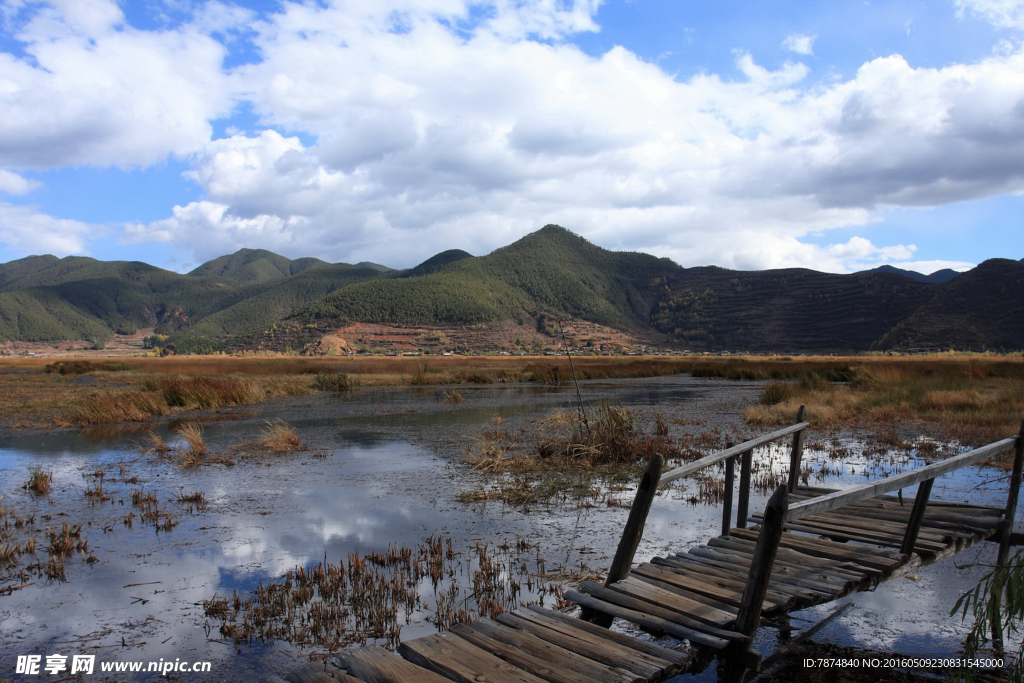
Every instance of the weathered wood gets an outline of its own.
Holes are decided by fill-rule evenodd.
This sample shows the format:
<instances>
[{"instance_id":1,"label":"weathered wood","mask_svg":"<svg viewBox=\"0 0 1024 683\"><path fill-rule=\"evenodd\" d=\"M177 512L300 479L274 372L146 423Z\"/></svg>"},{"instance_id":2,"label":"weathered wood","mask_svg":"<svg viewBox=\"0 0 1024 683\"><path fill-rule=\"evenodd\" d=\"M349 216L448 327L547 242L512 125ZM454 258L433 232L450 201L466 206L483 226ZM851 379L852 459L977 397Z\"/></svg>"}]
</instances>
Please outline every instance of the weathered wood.
<instances>
[{"instance_id":1,"label":"weathered wood","mask_svg":"<svg viewBox=\"0 0 1024 683\"><path fill-rule=\"evenodd\" d=\"M677 670L669 662L646 656L630 648L563 625L552 624L522 610L497 615L496 619L500 624L516 629L557 646L574 652L585 658L611 667L620 668L646 679L661 677L666 669ZM609 634L615 632L605 629Z\"/></svg>"},{"instance_id":2,"label":"weathered wood","mask_svg":"<svg viewBox=\"0 0 1024 683\"><path fill-rule=\"evenodd\" d=\"M590 678L609 683L640 683L646 679L632 672L595 661L569 650L544 640L525 630L496 622L485 617L478 619L467 627L497 641L513 646L540 659L554 663Z\"/></svg>"},{"instance_id":3,"label":"weathered wood","mask_svg":"<svg viewBox=\"0 0 1024 683\"><path fill-rule=\"evenodd\" d=\"M573 632L581 631L596 636L604 643L611 642L620 644L640 654L675 665L682 665L690 661L690 655L621 633L614 631L609 631L558 612L549 610L539 605L533 604L525 608L525 612L538 619L543 623L553 623L570 626ZM521 610L516 610L514 614L519 614Z\"/></svg>"},{"instance_id":4,"label":"weathered wood","mask_svg":"<svg viewBox=\"0 0 1024 683\"><path fill-rule=\"evenodd\" d=\"M507 662L482 649L475 646L449 632L440 632L425 637L403 642L399 646L399 653L404 657L425 668L431 669L460 683L476 683L481 680L490 683L542 683L542 679Z\"/></svg>"},{"instance_id":5,"label":"weathered wood","mask_svg":"<svg viewBox=\"0 0 1024 683\"><path fill-rule=\"evenodd\" d=\"M650 632L667 634L685 640L693 640L714 649L721 649L730 641L710 637L663 618L641 611L624 607L589 595L570 590L564 594L565 599L590 608L631 622Z\"/></svg>"},{"instance_id":6,"label":"weathered wood","mask_svg":"<svg viewBox=\"0 0 1024 683\"><path fill-rule=\"evenodd\" d=\"M788 482L788 491L794 491L799 481L801 464L806 432L806 430L800 430L794 434L791 449L790 466ZM796 420L797 423L803 423L806 413L806 406L801 405L799 409Z\"/></svg>"},{"instance_id":7,"label":"weathered wood","mask_svg":"<svg viewBox=\"0 0 1024 683\"><path fill-rule=\"evenodd\" d=\"M663 460L663 455L654 454L645 470L639 485L621 538L606 579L606 586L624 578L628 575L638 546L641 540L647 517L657 492ZM586 610L581 616L585 619L607 628L613 623L611 615Z\"/></svg>"},{"instance_id":8,"label":"weathered wood","mask_svg":"<svg viewBox=\"0 0 1024 683\"><path fill-rule=\"evenodd\" d=\"M718 602L729 606L732 611L738 609L742 594L741 590L723 588L680 573L676 573L665 567L661 567L648 563L643 563L637 567L634 573L641 575L653 576L658 579L690 591L698 595L704 595ZM778 606L776 602L773 606Z\"/></svg>"},{"instance_id":9,"label":"weathered wood","mask_svg":"<svg viewBox=\"0 0 1024 683\"><path fill-rule=\"evenodd\" d=\"M934 479L927 479L919 484L913 508L900 549L901 554L910 555L915 549L927 506L931 493ZM953 541L955 542L955 535Z\"/></svg>"},{"instance_id":10,"label":"weathered wood","mask_svg":"<svg viewBox=\"0 0 1024 683\"><path fill-rule=\"evenodd\" d=\"M302 666L286 675L285 678L289 683L340 683L364 683L338 670L328 672L323 665L318 665L310 663Z\"/></svg>"},{"instance_id":11,"label":"weathered wood","mask_svg":"<svg viewBox=\"0 0 1024 683\"><path fill-rule=\"evenodd\" d=\"M773 566L783 533L788 504L788 489L780 486L769 500L766 506L764 519L759 534L749 579L744 590L736 622L736 630L752 639L759 623L762 608L768 588Z\"/></svg>"},{"instance_id":12,"label":"weathered wood","mask_svg":"<svg viewBox=\"0 0 1024 683\"><path fill-rule=\"evenodd\" d=\"M686 580L701 584L706 584L725 591L731 596L735 596L737 608L745 586L747 575L741 580L725 576L711 568L695 568L691 565L680 563L673 563L663 558L652 558L651 565L658 567L669 573L674 577L681 577ZM768 597L770 602L777 605L788 606L792 601L792 594L784 590L770 589Z\"/></svg>"},{"instance_id":13,"label":"weathered wood","mask_svg":"<svg viewBox=\"0 0 1024 683\"><path fill-rule=\"evenodd\" d=\"M1009 558L1010 539L1012 535L1022 478L1022 469L1024 469L1024 423L1023 421L1015 445L1015 453L1006 505L1004 509L1003 518L1006 522L1000 534L1000 545L997 560L998 566L1005 566Z\"/></svg>"},{"instance_id":14,"label":"weathered wood","mask_svg":"<svg viewBox=\"0 0 1024 683\"><path fill-rule=\"evenodd\" d=\"M958 469L978 463L1014 448L1017 437L1002 440L957 456L908 472L888 477L879 481L828 494L794 504L790 508L788 517L791 521L815 514L826 512L856 502L875 497L881 494L907 487Z\"/></svg>"},{"instance_id":15,"label":"weathered wood","mask_svg":"<svg viewBox=\"0 0 1024 683\"><path fill-rule=\"evenodd\" d=\"M777 558L768 595L773 593L789 597L802 595L808 591L824 596L833 596L845 586L846 582L827 584L818 581L806 572L796 574L790 566L780 566ZM685 572L717 583L724 586L737 587L742 590L749 575L749 563L745 564L748 571L743 571L692 563L666 558L654 558L651 563L659 565L663 563L677 572Z\"/></svg>"},{"instance_id":16,"label":"weathered wood","mask_svg":"<svg viewBox=\"0 0 1024 683\"><path fill-rule=\"evenodd\" d=\"M853 546L791 533L785 533L781 542L783 548L790 548L810 556L848 562L871 569L878 570L882 576L886 575L900 563L899 557L886 557L863 551L870 550L861 546ZM747 530L740 530L734 533L733 537L739 536L741 532L747 532Z\"/></svg>"},{"instance_id":17,"label":"weathered wood","mask_svg":"<svg viewBox=\"0 0 1024 683\"><path fill-rule=\"evenodd\" d=\"M379 646L369 646L344 650L338 653L336 660L339 666L353 676L367 683L406 683L412 681L424 683L450 683L449 679L414 664Z\"/></svg>"},{"instance_id":18,"label":"weathered wood","mask_svg":"<svg viewBox=\"0 0 1024 683\"><path fill-rule=\"evenodd\" d=\"M723 504L722 521L722 536L728 536L729 530L732 526L732 513L735 464L736 456L725 459L725 474ZM726 447L732 447L731 442Z\"/></svg>"},{"instance_id":19,"label":"weathered wood","mask_svg":"<svg viewBox=\"0 0 1024 683\"><path fill-rule=\"evenodd\" d=\"M749 508L750 488L752 469L752 462L753 450L746 450L740 455L741 464L736 526L740 528L745 528L747 518L749 514Z\"/></svg>"},{"instance_id":20,"label":"weathered wood","mask_svg":"<svg viewBox=\"0 0 1024 683\"><path fill-rule=\"evenodd\" d=\"M763 603L767 594L773 566L783 532L788 504L788 487L779 486L768 502L759 534L748 581L744 590L734 629L747 636L752 642L760 621ZM720 679L723 683L742 683L749 665L742 655L753 654L748 645L740 645L734 643L719 661L721 674Z\"/></svg>"},{"instance_id":21,"label":"weathered wood","mask_svg":"<svg viewBox=\"0 0 1024 683\"><path fill-rule=\"evenodd\" d=\"M463 623L451 627L450 632L471 644L517 667L551 683L593 683L594 679L567 668L559 663L540 658L522 649L494 639L477 629L473 629Z\"/></svg>"},{"instance_id":22,"label":"weathered wood","mask_svg":"<svg viewBox=\"0 0 1024 683\"><path fill-rule=\"evenodd\" d=\"M713 465L740 454L747 450L751 450L759 446L766 444L807 428L809 424L804 422L787 427L742 443L733 447L710 455L664 473L660 479L659 488L663 488L675 480L688 476L709 466Z\"/></svg>"},{"instance_id":23,"label":"weathered wood","mask_svg":"<svg viewBox=\"0 0 1024 683\"><path fill-rule=\"evenodd\" d=\"M735 615L723 612L709 614L707 606L689 599L687 596L660 585L642 580L640 577L629 577L607 589L621 592L657 605L668 607L681 615L684 619L681 624L688 627L698 629L720 638L733 639L740 635L719 627L734 620Z\"/></svg>"},{"instance_id":24,"label":"weathered wood","mask_svg":"<svg viewBox=\"0 0 1024 683\"><path fill-rule=\"evenodd\" d=\"M532 606L509 613L498 615L496 619L499 623L524 630L542 639L564 648L569 649L591 660L622 669L649 679L671 675L690 660L686 655L653 644L558 613ZM592 627L600 632L594 633L579 626Z\"/></svg>"}]
</instances>

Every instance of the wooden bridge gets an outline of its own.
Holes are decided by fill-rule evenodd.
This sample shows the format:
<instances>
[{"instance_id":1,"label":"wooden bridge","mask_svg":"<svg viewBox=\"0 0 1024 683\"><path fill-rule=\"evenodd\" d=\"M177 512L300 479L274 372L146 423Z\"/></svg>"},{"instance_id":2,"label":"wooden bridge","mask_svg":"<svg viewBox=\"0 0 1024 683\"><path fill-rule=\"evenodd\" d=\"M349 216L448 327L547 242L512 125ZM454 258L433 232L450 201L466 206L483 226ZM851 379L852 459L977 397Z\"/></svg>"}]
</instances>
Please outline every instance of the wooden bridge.
<instances>
[{"instance_id":1,"label":"wooden bridge","mask_svg":"<svg viewBox=\"0 0 1024 683\"><path fill-rule=\"evenodd\" d=\"M285 676L291 683L447 683L453 680L462 683L634 683L663 680L692 667L694 656L608 629L617 617L656 635L670 635L718 657L720 681L738 683L760 667L760 655L749 647L762 618L784 614L872 588L986 540L1000 543L997 564L1004 565L1017 536L1012 532L1024 462L1024 432L952 458L843 491L798 486L806 424L802 407L795 424L662 473L662 457L653 458L642 478L605 584L587 582L564 596L583 608L579 620L535 605L399 644L398 654L376 647L349 649L324 664L310 664ZM659 487L723 462L726 476L721 535L700 546L631 567L650 508ZM1008 496L1004 508L930 500L934 478L1010 451L1015 451ZM789 480L775 491L763 512L748 519L753 449L791 436ZM732 523L736 464L740 467L735 523ZM902 488L919 486L912 503L903 501ZM1000 634L993 633L993 640L1001 647ZM271 675L267 683L284 683Z\"/></svg>"}]
</instances>

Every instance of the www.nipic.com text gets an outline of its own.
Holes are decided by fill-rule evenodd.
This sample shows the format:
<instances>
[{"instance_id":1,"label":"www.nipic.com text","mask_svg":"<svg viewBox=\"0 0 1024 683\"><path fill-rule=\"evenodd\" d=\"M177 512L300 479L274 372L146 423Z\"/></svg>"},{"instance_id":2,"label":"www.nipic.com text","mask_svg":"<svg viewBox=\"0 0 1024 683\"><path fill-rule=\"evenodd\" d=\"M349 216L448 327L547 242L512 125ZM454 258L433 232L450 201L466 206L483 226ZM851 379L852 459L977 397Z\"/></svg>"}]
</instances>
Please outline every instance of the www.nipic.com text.
<instances>
[{"instance_id":1,"label":"www.nipic.com text","mask_svg":"<svg viewBox=\"0 0 1024 683\"><path fill-rule=\"evenodd\" d=\"M40 675L44 674L55 675L60 673L77 674L93 674L96 670L96 655L71 655L52 654L47 656L37 655L18 655L15 673L25 675ZM178 659L173 661L161 659L157 661L99 661L99 672L139 673L144 672L165 675L169 673L202 673L211 671L211 663L202 661L191 662Z\"/></svg>"}]
</instances>

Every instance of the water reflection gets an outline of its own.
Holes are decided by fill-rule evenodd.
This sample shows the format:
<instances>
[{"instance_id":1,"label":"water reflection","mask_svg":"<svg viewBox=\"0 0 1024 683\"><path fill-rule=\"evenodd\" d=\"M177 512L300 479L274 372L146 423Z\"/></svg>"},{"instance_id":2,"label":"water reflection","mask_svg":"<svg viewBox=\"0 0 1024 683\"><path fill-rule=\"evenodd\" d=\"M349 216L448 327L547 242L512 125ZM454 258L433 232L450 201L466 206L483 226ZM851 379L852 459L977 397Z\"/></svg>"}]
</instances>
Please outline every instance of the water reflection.
<instances>
[{"instance_id":1,"label":"water reflection","mask_svg":"<svg viewBox=\"0 0 1024 683\"><path fill-rule=\"evenodd\" d=\"M295 567L322 560L336 562L352 551L383 551L393 543L412 547L434 533L446 534L463 551L476 542L523 536L539 540L550 567L584 565L598 571L607 567L628 511L617 506L519 510L492 504L462 505L453 501L475 475L441 457L418 438L421 432L443 436L465 426L483 425L496 414L506 420L574 406L571 387L461 386L465 404L442 404L438 388L360 390L345 397L310 397L202 418L208 443L219 449L256 438L265 421L280 417L294 426L303 439L325 445L328 457L314 458L309 454L239 461L235 467L211 466L185 470L140 451L144 431L28 433L0 436L0 491L20 515L37 514L39 528L71 521L85 526L91 551L101 560L90 568L76 557L68 560L68 584L40 581L0 599L1 670L11 671L16 654L89 653L120 660L186 657L216 661L212 679L254 679L265 670L286 670L299 655L288 645L242 647L240 653L208 631L200 603L214 595L246 591ZM920 571L917 581L903 579L848 599L857 604L818 637L911 653L954 652L966 628L947 614L957 596L984 571L955 567L975 557L963 555ZM696 483L684 482L657 497L637 558L678 551L719 533L721 504L692 504ZM737 400L756 391L756 385L681 378L588 382L584 390L589 404L604 400L628 406L671 406L700 401L712 388ZM827 446L807 451L808 484L836 487L852 486L925 461L914 454L881 463L857 455L867 444L850 441L842 458ZM990 471L970 469L937 480L933 495L938 499L1002 505L1007 485ZM124 526L119 519L132 510L130 492L140 488L158 495L162 511L170 512L179 522L172 532L159 534L149 525ZM33 498L19 488L33 463L54 471L54 491L50 498ZM83 474L99 466L107 471L104 487L111 500L92 504L85 498ZM789 461L786 447L758 451L764 475L784 473ZM210 504L205 512L190 514L172 499L182 490L204 492ZM795 624L820 620L835 604L795 614ZM167 443L177 443L173 422L155 427ZM765 629L758 640L765 652L774 649L774 631ZM768 495L763 490L752 495L751 510L761 510ZM416 637L430 626L410 626L403 637Z\"/></svg>"}]
</instances>

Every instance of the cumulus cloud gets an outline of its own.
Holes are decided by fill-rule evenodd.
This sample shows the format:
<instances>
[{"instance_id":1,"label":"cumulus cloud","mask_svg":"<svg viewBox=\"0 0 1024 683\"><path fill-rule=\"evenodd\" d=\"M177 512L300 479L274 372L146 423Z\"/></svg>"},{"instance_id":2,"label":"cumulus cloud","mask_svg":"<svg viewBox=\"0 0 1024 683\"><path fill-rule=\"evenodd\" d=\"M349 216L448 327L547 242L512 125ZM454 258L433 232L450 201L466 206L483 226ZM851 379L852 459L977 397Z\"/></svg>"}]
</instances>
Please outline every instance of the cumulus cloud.
<instances>
[{"instance_id":1,"label":"cumulus cloud","mask_svg":"<svg viewBox=\"0 0 1024 683\"><path fill-rule=\"evenodd\" d=\"M221 66L228 47L211 37L209 26L238 26L242 17L217 6L172 30L144 32L125 26L112 1L90 0L79 16L57 2L22 25L19 37L39 64L0 53L0 105L14 115L0 119L0 164L18 168L78 163L139 166L173 153L193 159L189 176L205 195L157 222L125 228L123 239L180 244L202 260L247 245L331 259L409 266L439 250L456 247L482 254L553 221L608 247L649 251L691 266L709 263L742 268L801 266L840 271L914 256L911 246L876 244L859 237L842 244L815 246L801 240L810 233L870 224L881 207L924 207L1024 191L1024 53L1012 52L939 68L917 68L897 54L873 59L847 80L808 85L809 67L797 61L769 70L747 52L737 52L738 81L703 73L683 81L620 46L596 57L570 43L573 33L596 30L597 0L385 0L339 3L288 3L248 25L245 41L257 58L231 70ZM255 128L212 141L209 122L240 102L249 106L259 120ZM794 34L783 45L797 54L811 54L814 37ZM963 6L979 13L997 0L963 0Z\"/></svg>"},{"instance_id":2,"label":"cumulus cloud","mask_svg":"<svg viewBox=\"0 0 1024 683\"><path fill-rule=\"evenodd\" d=\"M210 140L212 129L210 121L229 112L234 104L226 73L221 69L226 47L196 26L188 23L175 30L143 31L125 25L122 12L114 0L53 0L19 22L9 18L14 24L13 38L22 45L26 57L0 51L0 167L46 168L76 165L135 167L161 162L169 155L186 157ZM22 4L4 1L11 17L11 10Z\"/></svg>"},{"instance_id":3,"label":"cumulus cloud","mask_svg":"<svg viewBox=\"0 0 1024 683\"><path fill-rule=\"evenodd\" d=\"M792 52L803 55L813 55L813 46L816 36L811 36L800 34L790 34L784 40L782 44L783 48Z\"/></svg>"},{"instance_id":4,"label":"cumulus cloud","mask_svg":"<svg viewBox=\"0 0 1024 683\"><path fill-rule=\"evenodd\" d=\"M39 187L40 183L37 181L25 178L18 174L4 169L0 169L0 192L15 195L23 195Z\"/></svg>"},{"instance_id":5,"label":"cumulus cloud","mask_svg":"<svg viewBox=\"0 0 1024 683\"><path fill-rule=\"evenodd\" d=\"M101 226L92 225L75 220L54 218L38 211L35 207L12 205L0 201L0 241L27 253L49 253L59 256L85 253L88 239L100 236L109 230Z\"/></svg>"}]
</instances>

